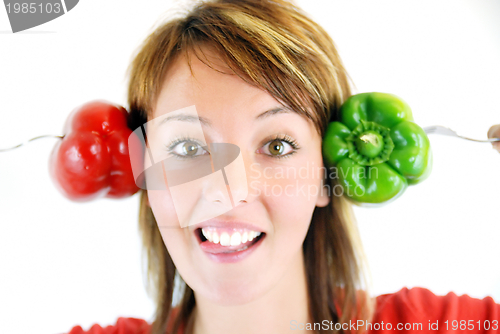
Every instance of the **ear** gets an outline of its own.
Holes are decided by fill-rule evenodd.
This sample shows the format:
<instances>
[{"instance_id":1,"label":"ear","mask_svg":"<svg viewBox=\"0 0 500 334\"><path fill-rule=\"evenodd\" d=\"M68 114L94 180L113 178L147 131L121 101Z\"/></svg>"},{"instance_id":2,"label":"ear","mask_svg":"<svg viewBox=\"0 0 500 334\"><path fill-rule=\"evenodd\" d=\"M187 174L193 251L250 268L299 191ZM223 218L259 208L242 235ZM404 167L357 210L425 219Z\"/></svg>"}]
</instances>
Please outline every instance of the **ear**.
<instances>
[{"instance_id":1,"label":"ear","mask_svg":"<svg viewBox=\"0 0 500 334\"><path fill-rule=\"evenodd\" d=\"M329 190L328 192L329 187L330 186L323 181L322 181L321 185L321 189L316 202L316 206L319 207L324 207L328 205L330 201Z\"/></svg>"}]
</instances>

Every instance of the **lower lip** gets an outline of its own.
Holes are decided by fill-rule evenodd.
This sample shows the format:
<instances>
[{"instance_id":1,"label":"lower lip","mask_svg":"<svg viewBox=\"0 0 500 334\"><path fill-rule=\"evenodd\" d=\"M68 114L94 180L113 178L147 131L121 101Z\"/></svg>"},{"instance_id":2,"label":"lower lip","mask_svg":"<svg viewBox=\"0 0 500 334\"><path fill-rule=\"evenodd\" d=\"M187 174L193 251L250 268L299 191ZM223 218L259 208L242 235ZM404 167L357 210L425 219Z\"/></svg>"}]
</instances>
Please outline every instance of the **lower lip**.
<instances>
[{"instance_id":1,"label":"lower lip","mask_svg":"<svg viewBox=\"0 0 500 334\"><path fill-rule=\"evenodd\" d=\"M219 263L233 263L238 262L243 260L247 257L259 247L262 243L266 236L266 234L255 243L251 246L244 250L235 252L227 253L218 253L216 254L205 251L200 247L205 254L213 261Z\"/></svg>"}]
</instances>

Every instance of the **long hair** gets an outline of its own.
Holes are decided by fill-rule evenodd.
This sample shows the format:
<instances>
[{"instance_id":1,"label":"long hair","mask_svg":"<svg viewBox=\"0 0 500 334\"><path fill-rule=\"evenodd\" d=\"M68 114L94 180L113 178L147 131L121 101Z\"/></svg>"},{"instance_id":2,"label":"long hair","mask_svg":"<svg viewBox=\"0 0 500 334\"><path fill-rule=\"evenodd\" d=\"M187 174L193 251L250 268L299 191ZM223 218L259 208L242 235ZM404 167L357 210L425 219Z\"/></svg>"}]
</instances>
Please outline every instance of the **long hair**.
<instances>
[{"instance_id":1,"label":"long hair","mask_svg":"<svg viewBox=\"0 0 500 334\"><path fill-rule=\"evenodd\" d=\"M336 119L339 107L350 95L349 79L332 40L328 33L290 0L214 0L198 2L187 12L172 18L158 27L147 37L134 56L129 68L128 102L130 113L130 127L134 129L147 122L148 116L152 117L153 106L161 89L161 84L170 64L181 53L191 51L202 61L195 49L206 44L214 48L232 70L246 82L262 89L313 122L319 134L323 137L329 122ZM330 202L326 207L316 207L303 246L308 288L310 317L315 322L326 320L336 323L344 323L354 319L370 319L373 312L373 300L369 298L365 262L351 205L346 198L332 194ZM165 334L168 324L173 326L173 333L186 324L195 305L194 292L186 285L180 304L174 313L172 305L176 272L175 266L164 244L153 213L147 202L147 192L142 190L139 223L143 244L143 250L147 258L148 290L157 303L151 334ZM336 184L336 180L328 178L327 184L331 190Z\"/></svg>"}]
</instances>

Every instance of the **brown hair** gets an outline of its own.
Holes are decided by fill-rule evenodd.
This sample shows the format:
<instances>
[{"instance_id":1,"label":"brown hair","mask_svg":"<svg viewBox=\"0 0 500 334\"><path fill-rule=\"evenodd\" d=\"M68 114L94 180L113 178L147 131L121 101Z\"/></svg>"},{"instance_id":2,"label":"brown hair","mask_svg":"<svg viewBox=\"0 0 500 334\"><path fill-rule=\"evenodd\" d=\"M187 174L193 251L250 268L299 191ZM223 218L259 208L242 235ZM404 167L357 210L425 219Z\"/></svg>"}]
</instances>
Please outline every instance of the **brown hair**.
<instances>
[{"instance_id":1,"label":"brown hair","mask_svg":"<svg viewBox=\"0 0 500 334\"><path fill-rule=\"evenodd\" d=\"M181 16L171 19L154 30L141 45L129 68L128 100L130 113L130 127L134 129L145 123L152 114L154 104L161 88L161 84L169 65L182 52L194 51L203 44L214 48L230 68L245 81L264 90L302 115L313 121L319 133L323 136L329 121L334 120L340 106L350 94L348 77L333 43L326 31L312 20L290 0L215 0L199 2L188 12ZM368 296L364 268L364 257L350 203L342 196L331 196L331 200L327 207L316 207L303 247L308 286L310 318L316 323L324 320L343 323L353 319L371 319L373 301ZM148 264L148 290L156 300L156 312L151 334L164 334L168 323L174 323L173 332L187 322L195 304L194 292L186 286L179 308L179 312L173 315L172 301L174 290L175 266L164 244L154 216L147 202L147 192L142 190L139 223ZM327 179L331 190L336 183L335 179Z\"/></svg>"}]
</instances>

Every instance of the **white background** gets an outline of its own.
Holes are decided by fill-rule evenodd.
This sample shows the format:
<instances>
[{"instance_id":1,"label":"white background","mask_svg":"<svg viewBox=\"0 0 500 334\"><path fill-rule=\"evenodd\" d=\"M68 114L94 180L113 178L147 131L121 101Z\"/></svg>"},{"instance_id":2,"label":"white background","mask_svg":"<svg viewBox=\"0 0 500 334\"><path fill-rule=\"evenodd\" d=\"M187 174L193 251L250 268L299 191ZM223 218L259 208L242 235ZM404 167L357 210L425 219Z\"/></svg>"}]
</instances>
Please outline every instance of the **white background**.
<instances>
[{"instance_id":1,"label":"white background","mask_svg":"<svg viewBox=\"0 0 500 334\"><path fill-rule=\"evenodd\" d=\"M77 323L87 330L94 322L103 325L114 324L118 316L137 317L152 321L153 305L145 293L141 271L141 249L137 227L138 195L122 201L103 199L84 204L73 203L61 196L50 181L47 167L49 154L57 139L42 139L14 151L0 154L0 333L66 333ZM500 88L500 2L496 0L441 1L336 1L302 0L298 3L331 34L356 86L355 92L378 91L393 93L405 99L413 110L415 121L422 126L441 124L472 137L485 138L489 127L500 122L499 92ZM394 292L404 287L423 286L440 295L452 291L480 298L491 295L500 303L500 237L500 156L490 145L430 135L434 158L433 172L425 182L409 189L395 202L378 209L355 208L372 275L375 294ZM0 7L0 147L8 147L41 134L61 134L63 123L72 109L90 100L103 99L126 105L125 71L135 48L174 4L169 0L153 1L84 0L65 16L22 33L12 34L4 7Z\"/></svg>"}]
</instances>

